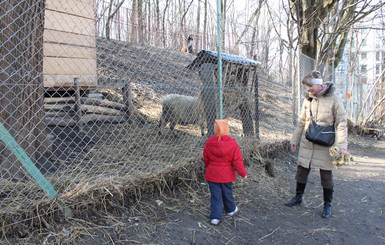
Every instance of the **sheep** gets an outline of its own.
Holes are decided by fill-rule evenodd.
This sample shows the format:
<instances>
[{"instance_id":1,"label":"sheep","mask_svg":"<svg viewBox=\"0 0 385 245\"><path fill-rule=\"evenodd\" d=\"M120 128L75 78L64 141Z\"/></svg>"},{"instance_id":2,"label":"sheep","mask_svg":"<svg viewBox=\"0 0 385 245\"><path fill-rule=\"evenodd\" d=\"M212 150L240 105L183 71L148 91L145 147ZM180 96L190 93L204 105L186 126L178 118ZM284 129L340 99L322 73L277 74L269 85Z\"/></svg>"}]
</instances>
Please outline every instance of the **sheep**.
<instances>
[{"instance_id":1,"label":"sheep","mask_svg":"<svg viewBox=\"0 0 385 245\"><path fill-rule=\"evenodd\" d=\"M185 53L189 53L192 54L193 52L192 43L193 39L191 35L189 35L187 39L187 46L183 46L181 49L181 52Z\"/></svg>"},{"instance_id":2,"label":"sheep","mask_svg":"<svg viewBox=\"0 0 385 245\"><path fill-rule=\"evenodd\" d=\"M175 137L177 137L176 132L175 134L174 129L177 124L184 125L195 124L199 124L201 131L201 135L204 136L204 111L201 96L195 97L183 95L175 94L169 94L164 97L162 101L162 111L158 125L159 129L158 134L161 135L161 131L163 127L170 123L170 128Z\"/></svg>"}]
</instances>

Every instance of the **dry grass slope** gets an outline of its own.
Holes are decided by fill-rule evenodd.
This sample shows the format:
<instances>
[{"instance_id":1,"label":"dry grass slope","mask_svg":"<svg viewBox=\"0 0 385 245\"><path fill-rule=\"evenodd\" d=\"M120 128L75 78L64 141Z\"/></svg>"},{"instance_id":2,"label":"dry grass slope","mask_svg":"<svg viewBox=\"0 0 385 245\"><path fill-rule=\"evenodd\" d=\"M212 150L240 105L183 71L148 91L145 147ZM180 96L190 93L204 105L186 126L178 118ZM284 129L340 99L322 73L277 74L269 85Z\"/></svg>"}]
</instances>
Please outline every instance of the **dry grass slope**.
<instances>
[{"instance_id":1,"label":"dry grass slope","mask_svg":"<svg viewBox=\"0 0 385 245\"><path fill-rule=\"evenodd\" d=\"M103 138L100 144L96 143L91 150L72 149L77 157L57 160L56 164L68 166L65 170L66 178L60 183L62 187L58 189L63 199L52 201L48 200L41 192L38 198L31 196L32 207L26 209L16 203L12 213L2 213L3 235L10 234L29 237L33 235L35 228L51 230L59 223L67 221L80 229L73 231L65 240L72 241L89 234L86 227L93 226L91 215L96 214L104 220L110 220L110 213L122 212L135 206L145 193L161 193L181 188L188 188L199 181L203 174L203 166L201 160L201 151L206 139L199 137L199 130L193 127L178 127L183 136L182 140L176 140L168 137L158 138L157 133L157 122L161 109L160 102L163 95L174 93L196 95L201 87L198 75L185 68L196 57L189 54L174 52L166 49L141 46L115 41L98 40L98 66L100 90L114 90L116 96L112 99L121 103L121 85L128 81L132 84L132 90L137 120L131 125L119 124L107 128L110 138ZM292 130L291 99L285 87L272 81L264 74L259 74L260 139L241 137L242 125L236 112L230 120L231 130L241 147L247 165L256 165L259 169L267 165L271 166L277 152L287 149L287 141ZM124 142L123 148L131 152L131 159L119 154L121 150L116 150L116 142ZM65 217L62 209L69 205L74 214L82 219ZM91 169L93 159L106 159L102 162L98 162L98 170ZM63 171L46 177L52 181L62 177ZM59 232L52 236L59 241L63 241L64 234ZM117 166L131 166L130 170L117 172ZM39 186L29 183L30 187L38 192ZM87 168L94 172L92 176L87 175ZM153 139L157 139L157 145L152 144ZM14 183L16 187L26 183ZM98 134L105 128L100 126ZM261 182L267 175L261 175ZM10 189L8 195L14 195ZM34 225L32 229L28 228L30 224ZM134 159L141 159L140 163Z\"/></svg>"}]
</instances>

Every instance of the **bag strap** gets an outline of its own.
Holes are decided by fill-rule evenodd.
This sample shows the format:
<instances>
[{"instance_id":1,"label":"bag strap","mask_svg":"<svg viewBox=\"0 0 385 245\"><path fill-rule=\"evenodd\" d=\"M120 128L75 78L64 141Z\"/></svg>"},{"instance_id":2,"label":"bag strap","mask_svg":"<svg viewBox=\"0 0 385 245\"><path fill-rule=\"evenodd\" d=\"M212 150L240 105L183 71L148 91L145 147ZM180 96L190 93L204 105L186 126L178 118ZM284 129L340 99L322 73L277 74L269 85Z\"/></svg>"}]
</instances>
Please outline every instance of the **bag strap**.
<instances>
[{"instance_id":1,"label":"bag strap","mask_svg":"<svg viewBox=\"0 0 385 245\"><path fill-rule=\"evenodd\" d=\"M310 100L310 115L311 119L313 119L312 115L311 104L312 100Z\"/></svg>"},{"instance_id":2,"label":"bag strap","mask_svg":"<svg viewBox=\"0 0 385 245\"><path fill-rule=\"evenodd\" d=\"M313 119L311 107L312 100L310 100L310 115L312 121ZM333 120L333 125L335 122L335 120Z\"/></svg>"}]
</instances>

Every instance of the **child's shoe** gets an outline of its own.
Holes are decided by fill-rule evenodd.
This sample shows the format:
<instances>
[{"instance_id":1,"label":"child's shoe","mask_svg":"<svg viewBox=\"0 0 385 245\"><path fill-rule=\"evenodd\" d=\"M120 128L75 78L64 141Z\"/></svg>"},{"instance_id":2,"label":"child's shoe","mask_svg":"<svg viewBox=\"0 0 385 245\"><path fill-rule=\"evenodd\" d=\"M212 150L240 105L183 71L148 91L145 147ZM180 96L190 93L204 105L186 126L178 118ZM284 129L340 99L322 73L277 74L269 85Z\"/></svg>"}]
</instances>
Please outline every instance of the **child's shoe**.
<instances>
[{"instance_id":1,"label":"child's shoe","mask_svg":"<svg viewBox=\"0 0 385 245\"><path fill-rule=\"evenodd\" d=\"M211 219L211 224L214 225L218 225L218 224L220 220L218 219Z\"/></svg>"},{"instance_id":2,"label":"child's shoe","mask_svg":"<svg viewBox=\"0 0 385 245\"><path fill-rule=\"evenodd\" d=\"M236 206L234 211L227 214L230 216L232 216L236 214L239 210L237 206Z\"/></svg>"}]
</instances>

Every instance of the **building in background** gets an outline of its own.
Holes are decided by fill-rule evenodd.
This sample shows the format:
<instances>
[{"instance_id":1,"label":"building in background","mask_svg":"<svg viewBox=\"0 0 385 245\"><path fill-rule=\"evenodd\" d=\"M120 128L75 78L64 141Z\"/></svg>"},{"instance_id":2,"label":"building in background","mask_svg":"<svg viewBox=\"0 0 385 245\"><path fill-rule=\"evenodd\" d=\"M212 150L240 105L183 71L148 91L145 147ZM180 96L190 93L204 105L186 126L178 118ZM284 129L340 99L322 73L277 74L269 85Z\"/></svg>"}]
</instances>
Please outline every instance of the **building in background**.
<instances>
[{"instance_id":1,"label":"building in background","mask_svg":"<svg viewBox=\"0 0 385 245\"><path fill-rule=\"evenodd\" d=\"M370 93L367 107L368 113L378 104L385 95L384 70L384 57L385 59L384 50L385 46L384 43L385 37L382 23L377 23L370 25L360 26L360 28L357 37L358 37L356 43L360 44L359 49L359 55L360 73L364 78L363 83L368 85L368 90L364 91L364 93L366 96ZM374 117L379 116L377 114L383 110L384 105L380 105L376 111L373 115ZM372 89L374 85L374 89Z\"/></svg>"},{"instance_id":2,"label":"building in background","mask_svg":"<svg viewBox=\"0 0 385 245\"><path fill-rule=\"evenodd\" d=\"M335 81L338 92L345 103L347 112L350 119L355 123L359 120L359 116L362 110L363 118L373 110L376 105L385 96L384 67L384 60L385 56L384 47L385 33L382 29L382 24L372 24L370 25L366 24L355 27L349 35L350 39L345 48L344 56L335 71ZM371 119L375 119L377 113L381 112L385 106L382 103L373 114Z\"/></svg>"}]
</instances>

